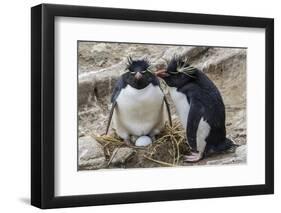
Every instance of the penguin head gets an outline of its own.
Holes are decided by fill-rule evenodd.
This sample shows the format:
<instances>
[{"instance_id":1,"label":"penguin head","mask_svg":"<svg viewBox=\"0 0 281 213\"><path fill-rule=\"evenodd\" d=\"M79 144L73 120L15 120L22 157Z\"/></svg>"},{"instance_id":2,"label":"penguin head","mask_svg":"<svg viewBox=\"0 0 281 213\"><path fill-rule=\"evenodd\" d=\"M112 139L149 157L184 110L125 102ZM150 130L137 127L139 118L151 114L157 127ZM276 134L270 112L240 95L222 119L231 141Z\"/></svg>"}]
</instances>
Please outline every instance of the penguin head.
<instances>
[{"instance_id":1,"label":"penguin head","mask_svg":"<svg viewBox=\"0 0 281 213\"><path fill-rule=\"evenodd\" d=\"M168 86L173 87L180 87L196 79L196 71L197 69L189 65L186 58L178 56L174 56L170 61L166 61L167 63L167 68L165 69L160 69L156 71L156 75L164 80Z\"/></svg>"},{"instance_id":2,"label":"penguin head","mask_svg":"<svg viewBox=\"0 0 281 213\"><path fill-rule=\"evenodd\" d=\"M142 59L134 60L130 57L128 57L127 68L126 67L127 72L124 75L126 83L133 87L134 88L138 89L142 89L149 85L153 81L155 81L156 77L151 71L150 68L151 67L150 62L146 59Z\"/></svg>"}]
</instances>

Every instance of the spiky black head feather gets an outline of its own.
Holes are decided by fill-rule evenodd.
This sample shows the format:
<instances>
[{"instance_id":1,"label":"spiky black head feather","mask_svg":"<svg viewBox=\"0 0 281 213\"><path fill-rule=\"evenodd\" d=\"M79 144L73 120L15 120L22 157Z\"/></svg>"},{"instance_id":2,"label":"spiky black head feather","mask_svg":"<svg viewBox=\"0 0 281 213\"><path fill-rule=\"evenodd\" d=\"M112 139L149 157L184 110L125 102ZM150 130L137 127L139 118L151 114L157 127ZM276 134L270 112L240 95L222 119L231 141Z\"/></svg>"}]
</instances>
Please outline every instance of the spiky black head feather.
<instances>
[{"instance_id":1,"label":"spiky black head feather","mask_svg":"<svg viewBox=\"0 0 281 213\"><path fill-rule=\"evenodd\" d=\"M128 57L127 66L127 70L131 72L138 72L149 71L149 68L151 65L147 58L143 59L134 60L130 57Z\"/></svg>"},{"instance_id":2,"label":"spiky black head feather","mask_svg":"<svg viewBox=\"0 0 281 213\"><path fill-rule=\"evenodd\" d=\"M128 57L127 62L127 66L126 68L127 72L123 74L123 78L125 82L134 88L138 89L142 89L149 85L151 83L154 85L159 85L159 82L156 76L152 73L150 69L151 65L147 58L134 60L130 57Z\"/></svg>"},{"instance_id":3,"label":"spiky black head feather","mask_svg":"<svg viewBox=\"0 0 281 213\"><path fill-rule=\"evenodd\" d=\"M191 77L195 70L188 62L188 58L183 56L174 55L168 64L167 68L167 72L174 74L181 73L189 75Z\"/></svg>"},{"instance_id":4,"label":"spiky black head feather","mask_svg":"<svg viewBox=\"0 0 281 213\"><path fill-rule=\"evenodd\" d=\"M188 58L182 56L174 55L167 63L167 68L164 75L161 76L167 84L168 86L175 87L179 87L187 83L196 79L196 75L197 69L191 66L188 62Z\"/></svg>"}]
</instances>

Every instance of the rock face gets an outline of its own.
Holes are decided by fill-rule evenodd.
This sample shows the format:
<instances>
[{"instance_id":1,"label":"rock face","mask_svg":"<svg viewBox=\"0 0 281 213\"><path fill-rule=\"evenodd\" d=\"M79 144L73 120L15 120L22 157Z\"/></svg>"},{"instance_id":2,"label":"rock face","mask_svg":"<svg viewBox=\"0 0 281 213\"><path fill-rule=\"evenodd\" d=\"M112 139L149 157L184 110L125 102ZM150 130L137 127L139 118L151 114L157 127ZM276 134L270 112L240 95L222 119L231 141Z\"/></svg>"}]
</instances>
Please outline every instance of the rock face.
<instances>
[{"instance_id":1,"label":"rock face","mask_svg":"<svg viewBox=\"0 0 281 213\"><path fill-rule=\"evenodd\" d=\"M112 159L110 163L114 165L121 165L125 163L126 163L127 160L135 153L133 149L128 147L120 147L122 148L118 148L114 150L112 155Z\"/></svg>"},{"instance_id":2,"label":"rock face","mask_svg":"<svg viewBox=\"0 0 281 213\"><path fill-rule=\"evenodd\" d=\"M96 140L89 136L84 136L86 137L80 137L79 140L79 168L80 170L85 169L99 169L105 166L106 162L106 161L102 145L97 142Z\"/></svg>"},{"instance_id":3,"label":"rock face","mask_svg":"<svg viewBox=\"0 0 281 213\"><path fill-rule=\"evenodd\" d=\"M101 147L87 137L93 133L98 134L104 134L110 108L110 98L115 83L118 78L126 69L126 58L130 55L134 58L144 57L147 56L155 67L164 64L163 58L169 59L174 55L183 55L188 57L191 65L203 71L217 86L223 97L226 109L226 120L227 136L240 145L246 145L246 62L247 50L239 48L196 47L192 46L147 45L139 44L126 44L110 43L88 42L79 42L79 74L78 97L79 137L79 164L81 169L100 168L99 166L104 164L104 155L98 153L102 153ZM235 153L222 155L219 159L215 158L211 158L198 163L195 165L210 164L228 164L246 162L246 146L241 146L237 148ZM171 103L172 113L172 118L178 118L173 103ZM121 155L119 149L117 156ZM134 167L131 162L129 167ZM88 150L86 155L83 151ZM96 157L100 161L95 161ZM134 158L134 162L139 161ZM127 164L125 160L123 164Z\"/></svg>"}]
</instances>

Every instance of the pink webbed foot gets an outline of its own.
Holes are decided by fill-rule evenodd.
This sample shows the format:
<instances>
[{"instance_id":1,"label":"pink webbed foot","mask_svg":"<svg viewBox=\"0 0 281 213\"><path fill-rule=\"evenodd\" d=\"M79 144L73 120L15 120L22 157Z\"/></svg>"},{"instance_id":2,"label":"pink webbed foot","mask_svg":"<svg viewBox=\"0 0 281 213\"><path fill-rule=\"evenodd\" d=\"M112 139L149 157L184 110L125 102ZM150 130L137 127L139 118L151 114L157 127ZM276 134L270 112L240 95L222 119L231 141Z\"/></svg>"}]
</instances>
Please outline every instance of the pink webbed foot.
<instances>
[{"instance_id":1,"label":"pink webbed foot","mask_svg":"<svg viewBox=\"0 0 281 213\"><path fill-rule=\"evenodd\" d=\"M203 154L200 152L191 152L191 154L189 155L185 155L184 158L184 162L188 162L192 163L200 161L203 157Z\"/></svg>"}]
</instances>

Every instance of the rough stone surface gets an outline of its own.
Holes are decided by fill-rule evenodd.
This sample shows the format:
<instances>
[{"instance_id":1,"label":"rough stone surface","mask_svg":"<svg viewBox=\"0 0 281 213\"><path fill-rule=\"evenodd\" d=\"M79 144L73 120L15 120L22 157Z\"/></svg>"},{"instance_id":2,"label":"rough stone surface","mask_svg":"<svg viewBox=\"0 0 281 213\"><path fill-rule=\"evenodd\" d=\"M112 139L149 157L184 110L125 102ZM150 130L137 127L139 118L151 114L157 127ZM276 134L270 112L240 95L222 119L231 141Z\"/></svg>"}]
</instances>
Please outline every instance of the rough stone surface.
<instances>
[{"instance_id":1,"label":"rough stone surface","mask_svg":"<svg viewBox=\"0 0 281 213\"><path fill-rule=\"evenodd\" d=\"M104 153L103 148L96 140L89 136L87 136L79 138L79 169L97 169L102 168L105 164L106 161Z\"/></svg>"},{"instance_id":2,"label":"rough stone surface","mask_svg":"<svg viewBox=\"0 0 281 213\"><path fill-rule=\"evenodd\" d=\"M112 156L113 156L111 163L112 164L117 165L124 164L127 160L129 158L135 153L134 149L127 147L123 147L119 148L116 148L113 152Z\"/></svg>"}]
</instances>

